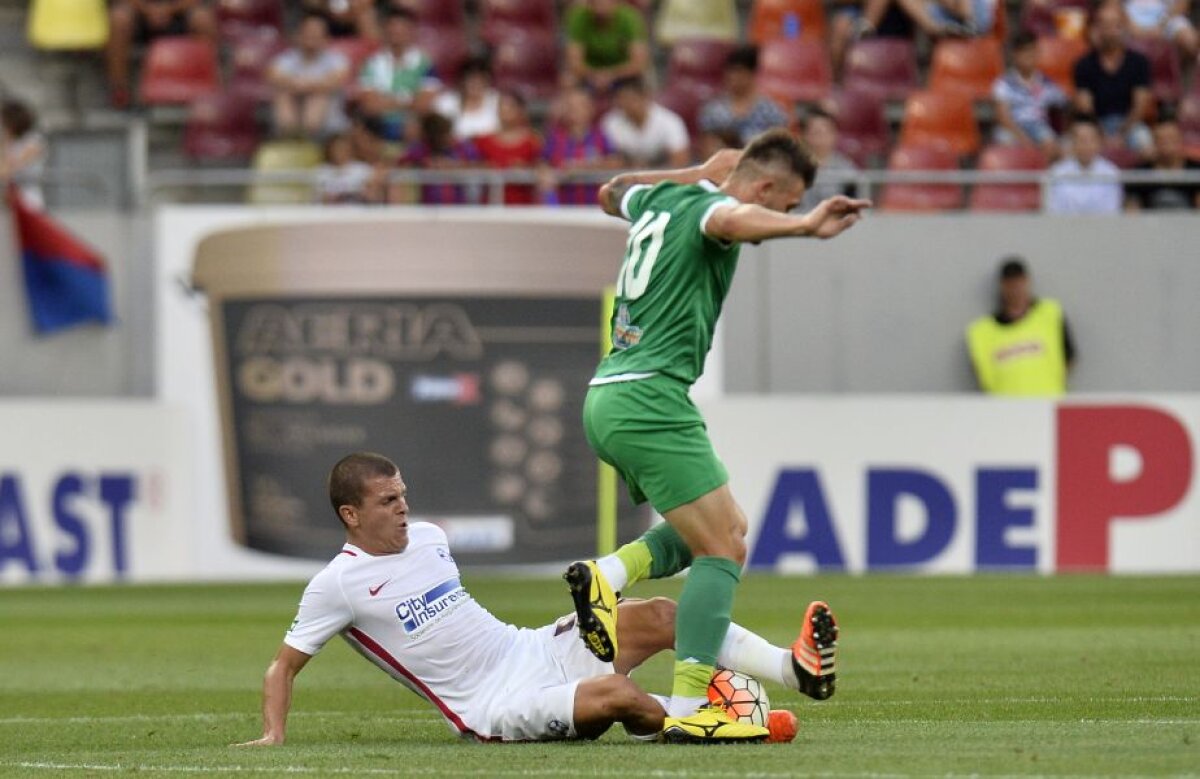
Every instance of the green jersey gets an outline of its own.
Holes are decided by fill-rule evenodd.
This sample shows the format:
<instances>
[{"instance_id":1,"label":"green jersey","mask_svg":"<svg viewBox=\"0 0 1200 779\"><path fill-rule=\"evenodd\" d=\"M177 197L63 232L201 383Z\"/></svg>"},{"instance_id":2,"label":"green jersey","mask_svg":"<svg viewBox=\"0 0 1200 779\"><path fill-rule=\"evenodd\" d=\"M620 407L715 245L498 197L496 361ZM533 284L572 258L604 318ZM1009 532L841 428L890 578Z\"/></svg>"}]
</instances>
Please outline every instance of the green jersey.
<instances>
[{"instance_id":1,"label":"green jersey","mask_svg":"<svg viewBox=\"0 0 1200 779\"><path fill-rule=\"evenodd\" d=\"M708 219L715 207L738 202L720 191L709 181L694 185L665 182L652 186L639 185L628 190L621 204L622 213L631 223L624 262L619 273L611 329L612 351L600 362L593 384L660 373L691 385L699 377L712 342L715 326L736 269L740 245L723 243L703 234Z\"/></svg>"}]
</instances>

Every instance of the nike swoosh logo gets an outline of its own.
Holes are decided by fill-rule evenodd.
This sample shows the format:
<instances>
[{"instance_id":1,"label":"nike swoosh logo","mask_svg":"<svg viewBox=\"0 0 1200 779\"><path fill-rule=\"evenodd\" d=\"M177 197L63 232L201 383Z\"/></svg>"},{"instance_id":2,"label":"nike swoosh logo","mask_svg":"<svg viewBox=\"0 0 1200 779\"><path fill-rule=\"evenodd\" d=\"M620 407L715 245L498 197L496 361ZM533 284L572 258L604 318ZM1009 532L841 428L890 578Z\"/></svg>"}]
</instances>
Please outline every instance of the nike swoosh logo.
<instances>
[{"instance_id":1,"label":"nike swoosh logo","mask_svg":"<svg viewBox=\"0 0 1200 779\"><path fill-rule=\"evenodd\" d=\"M383 587L390 582L390 578L382 583L375 587L369 587L369 593L372 597L376 596Z\"/></svg>"}]
</instances>

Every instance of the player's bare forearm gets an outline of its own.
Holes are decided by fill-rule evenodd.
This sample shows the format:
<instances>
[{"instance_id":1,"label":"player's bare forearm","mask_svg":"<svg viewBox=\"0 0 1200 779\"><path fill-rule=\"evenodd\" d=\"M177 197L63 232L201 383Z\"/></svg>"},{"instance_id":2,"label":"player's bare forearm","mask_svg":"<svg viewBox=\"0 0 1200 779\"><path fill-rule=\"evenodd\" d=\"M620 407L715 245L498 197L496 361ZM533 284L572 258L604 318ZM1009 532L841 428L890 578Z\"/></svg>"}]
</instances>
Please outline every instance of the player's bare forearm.
<instances>
[{"instance_id":1,"label":"player's bare forearm","mask_svg":"<svg viewBox=\"0 0 1200 779\"><path fill-rule=\"evenodd\" d=\"M834 237L855 224L861 217L861 212L872 205L870 201L836 196L822 202L808 213L802 215L778 212L755 204L741 204L717 208L711 215L706 226L706 232L710 237L729 242L746 242L755 243L775 238L792 237L812 237L826 239Z\"/></svg>"},{"instance_id":2,"label":"player's bare forearm","mask_svg":"<svg viewBox=\"0 0 1200 779\"><path fill-rule=\"evenodd\" d=\"M639 185L652 185L667 181L680 184L694 184L706 179L721 183L735 165L741 154L740 150L726 149L718 152L701 165L675 169L663 170L632 171L619 174L601 187L598 197L601 206L605 212L613 216L622 216L620 209L621 201L630 188Z\"/></svg>"},{"instance_id":3,"label":"player's bare forearm","mask_svg":"<svg viewBox=\"0 0 1200 779\"><path fill-rule=\"evenodd\" d=\"M263 722L263 734L261 738L238 745L240 746L266 746L283 744L286 736L286 722L290 706L294 681L295 677L307 662L309 656L285 645L280 650L268 668L264 677L262 710Z\"/></svg>"}]
</instances>

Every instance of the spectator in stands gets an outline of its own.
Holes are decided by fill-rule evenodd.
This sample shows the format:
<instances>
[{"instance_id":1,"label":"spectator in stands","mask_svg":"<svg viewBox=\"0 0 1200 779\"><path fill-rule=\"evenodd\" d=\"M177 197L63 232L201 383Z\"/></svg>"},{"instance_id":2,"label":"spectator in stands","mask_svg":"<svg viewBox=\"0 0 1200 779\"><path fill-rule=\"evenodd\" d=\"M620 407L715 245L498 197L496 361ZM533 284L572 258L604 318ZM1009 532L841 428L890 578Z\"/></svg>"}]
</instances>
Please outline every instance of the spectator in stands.
<instances>
[{"instance_id":1,"label":"spectator in stands","mask_svg":"<svg viewBox=\"0 0 1200 779\"><path fill-rule=\"evenodd\" d=\"M329 33L335 37L357 37L377 41L380 37L380 32L377 14L372 0L302 0L301 5L302 12L307 15L318 15L327 21Z\"/></svg>"},{"instance_id":2,"label":"spectator in stands","mask_svg":"<svg viewBox=\"0 0 1200 779\"><path fill-rule=\"evenodd\" d=\"M1167 179L1151 183L1128 184L1125 189L1125 210L1134 211L1145 209L1161 210L1192 209L1200 208L1200 183L1170 182L1170 175L1183 172L1193 175L1200 174L1200 162L1188 159L1185 154L1182 131L1177 121L1172 116L1159 122L1154 129L1155 152L1153 160L1138 167L1141 171L1162 173Z\"/></svg>"},{"instance_id":3,"label":"spectator in stands","mask_svg":"<svg viewBox=\"0 0 1200 779\"><path fill-rule=\"evenodd\" d=\"M1044 74L1037 69L1037 37L1030 32L1020 32L1014 39L1011 57L1012 67L994 83L992 91L995 107L996 126L995 141L1007 145L1038 146L1051 161L1058 156L1058 138L1050 123L1050 110L1066 105L1069 97Z\"/></svg>"},{"instance_id":4,"label":"spectator in stands","mask_svg":"<svg viewBox=\"0 0 1200 779\"><path fill-rule=\"evenodd\" d=\"M721 133L725 131L735 131L743 145L760 132L771 128L788 125L788 117L777 104L757 91L755 79L758 65L758 52L753 46L747 46L734 50L727 58L724 69L724 94L705 104L701 110L699 121L700 129L705 133Z\"/></svg>"},{"instance_id":5,"label":"spectator in stands","mask_svg":"<svg viewBox=\"0 0 1200 779\"><path fill-rule=\"evenodd\" d=\"M623 155L628 166L641 169L656 167L680 168L688 165L690 140L685 123L679 115L655 102L651 97L643 78L636 76L615 82L613 90L613 108L602 118L602 129L617 151Z\"/></svg>"},{"instance_id":6,"label":"spectator in stands","mask_svg":"<svg viewBox=\"0 0 1200 779\"><path fill-rule=\"evenodd\" d=\"M1070 154L1051 167L1049 173L1051 179L1046 210L1051 213L1064 214L1115 214L1121 211L1122 191L1119 181L1119 168L1101 156L1102 138L1096 119L1087 115L1075 116L1070 132Z\"/></svg>"},{"instance_id":7,"label":"spectator in stands","mask_svg":"<svg viewBox=\"0 0 1200 779\"><path fill-rule=\"evenodd\" d=\"M548 135L543 152L543 160L550 168L542 171L543 194L545 201L573 205L594 205L600 184L566 183L555 187L559 179L568 177L557 176L552 173L608 170L622 166L622 160L603 130L596 125L594 100L583 87L567 87L560 97L561 119Z\"/></svg>"},{"instance_id":8,"label":"spectator in stands","mask_svg":"<svg viewBox=\"0 0 1200 779\"><path fill-rule=\"evenodd\" d=\"M565 25L567 38L564 82L568 85L584 85L603 95L617 79L645 74L650 67L650 56L645 25L640 11L618 0L585 0L566 11Z\"/></svg>"},{"instance_id":9,"label":"spectator in stands","mask_svg":"<svg viewBox=\"0 0 1200 779\"><path fill-rule=\"evenodd\" d=\"M382 168L355 159L353 142L347 134L330 136L324 145L325 163L316 171L315 186L317 196L320 202L328 204L355 203L376 203L382 201L385 174Z\"/></svg>"},{"instance_id":10,"label":"spectator in stands","mask_svg":"<svg viewBox=\"0 0 1200 779\"><path fill-rule=\"evenodd\" d=\"M541 158L543 145L541 137L531 126L525 101L518 93L508 90L501 90L499 108L500 126L498 132L476 138L475 143L485 164L490 167L505 169L532 169ZM533 186L528 184L505 184L503 198L506 205L528 205L535 202L535 191Z\"/></svg>"},{"instance_id":11,"label":"spectator in stands","mask_svg":"<svg viewBox=\"0 0 1200 779\"><path fill-rule=\"evenodd\" d=\"M1038 298L1033 295L1028 269L1022 258L1012 255L1001 264L998 281L998 304L995 313L975 320L968 328L967 339L972 366L980 389L992 395L1056 397L1066 392L1068 375L1075 362L1076 350L1068 323L1059 302L1050 298Z\"/></svg>"},{"instance_id":12,"label":"spectator in stands","mask_svg":"<svg viewBox=\"0 0 1200 779\"><path fill-rule=\"evenodd\" d=\"M274 124L277 132L284 135L302 134L311 137L319 137L344 125L342 91L349 74L349 65L344 55L328 46L327 22L321 16L309 15L302 20L295 34L295 45L277 56L271 64L267 77L276 92L272 102Z\"/></svg>"},{"instance_id":13,"label":"spectator in stands","mask_svg":"<svg viewBox=\"0 0 1200 779\"><path fill-rule=\"evenodd\" d=\"M384 30L385 45L366 61L359 76L361 109L369 116L381 120L386 138L394 140L404 137L406 122L414 112L419 115L429 110L440 83L433 74L432 62L428 55L416 46L416 16L406 9L391 9L388 14ZM418 127L409 122L409 130L415 137Z\"/></svg>"},{"instance_id":14,"label":"spectator in stands","mask_svg":"<svg viewBox=\"0 0 1200 779\"><path fill-rule=\"evenodd\" d=\"M455 138L466 139L493 133L499 128L499 94L493 87L491 70L486 58L479 57L468 60L461 70L457 89L443 91L434 101L433 110L451 120Z\"/></svg>"},{"instance_id":15,"label":"spectator in stands","mask_svg":"<svg viewBox=\"0 0 1200 779\"><path fill-rule=\"evenodd\" d=\"M475 166L480 162L479 152L469 141L455 140L451 120L437 113L429 113L420 118L421 139L410 146L401 161L402 165L430 170L446 170ZM467 202L467 188L460 184L452 183L432 183L421 186L421 203L429 205L458 204Z\"/></svg>"},{"instance_id":16,"label":"spectator in stands","mask_svg":"<svg viewBox=\"0 0 1200 779\"><path fill-rule=\"evenodd\" d=\"M809 110L804 119L803 138L818 164L816 175L813 185L806 190L797 210L808 211L826 198L841 194L854 197L857 189L854 180L859 171L854 162L837 150L838 130L834 116L823 109L814 107Z\"/></svg>"},{"instance_id":17,"label":"spectator in stands","mask_svg":"<svg viewBox=\"0 0 1200 779\"><path fill-rule=\"evenodd\" d=\"M1125 0L1124 5L1134 35L1141 37L1160 37L1174 43L1185 60L1190 60L1195 57L1200 47L1200 37L1189 18L1189 0Z\"/></svg>"},{"instance_id":18,"label":"spectator in stands","mask_svg":"<svg viewBox=\"0 0 1200 779\"><path fill-rule=\"evenodd\" d=\"M110 9L110 32L105 51L107 78L113 107L123 109L130 105L129 67L132 45L136 42L143 45L154 38L165 36L193 35L215 40L217 29L215 16L203 0L115 0Z\"/></svg>"},{"instance_id":19,"label":"spectator in stands","mask_svg":"<svg viewBox=\"0 0 1200 779\"><path fill-rule=\"evenodd\" d=\"M987 35L993 27L997 0L861 0L858 8L853 8L850 3L843 3L831 26L831 51L835 56L835 64L840 65L841 56L852 39L869 36L912 38L915 27L931 38L948 36L969 37Z\"/></svg>"},{"instance_id":20,"label":"spectator in stands","mask_svg":"<svg viewBox=\"0 0 1200 779\"><path fill-rule=\"evenodd\" d=\"M1152 152L1152 136L1145 122L1152 107L1150 63L1145 56L1126 46L1127 24L1124 8L1115 0L1106 0L1092 12L1092 49L1077 61L1074 68L1075 110L1095 115L1108 143L1123 144L1146 157Z\"/></svg>"},{"instance_id":21,"label":"spectator in stands","mask_svg":"<svg viewBox=\"0 0 1200 779\"><path fill-rule=\"evenodd\" d=\"M0 187L11 183L15 184L27 206L40 210L44 208L44 199L40 179L44 173L47 153L47 145L44 137L36 128L36 116L30 107L21 101L6 101L0 108Z\"/></svg>"}]
</instances>

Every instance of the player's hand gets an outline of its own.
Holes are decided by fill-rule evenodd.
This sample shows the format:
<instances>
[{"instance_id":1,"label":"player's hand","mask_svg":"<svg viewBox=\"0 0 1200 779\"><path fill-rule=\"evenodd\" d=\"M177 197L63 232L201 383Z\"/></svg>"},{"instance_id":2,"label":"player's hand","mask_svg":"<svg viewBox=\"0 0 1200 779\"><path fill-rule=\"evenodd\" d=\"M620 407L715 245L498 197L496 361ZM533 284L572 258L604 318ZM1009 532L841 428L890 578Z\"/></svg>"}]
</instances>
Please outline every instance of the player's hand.
<instances>
[{"instance_id":1,"label":"player's hand","mask_svg":"<svg viewBox=\"0 0 1200 779\"><path fill-rule=\"evenodd\" d=\"M720 149L704 162L700 169L703 177L719 185L726 179L741 158L742 150L738 149Z\"/></svg>"},{"instance_id":2,"label":"player's hand","mask_svg":"<svg viewBox=\"0 0 1200 779\"><path fill-rule=\"evenodd\" d=\"M263 737L251 741L236 743L230 746L239 747L250 747L273 746L282 745L284 741L283 736L265 735Z\"/></svg>"},{"instance_id":3,"label":"player's hand","mask_svg":"<svg viewBox=\"0 0 1200 779\"><path fill-rule=\"evenodd\" d=\"M843 195L837 195L821 202L807 215L811 222L811 234L815 237L826 239L834 237L848 229L861 219L861 212L873 206L870 200L849 198Z\"/></svg>"}]
</instances>

